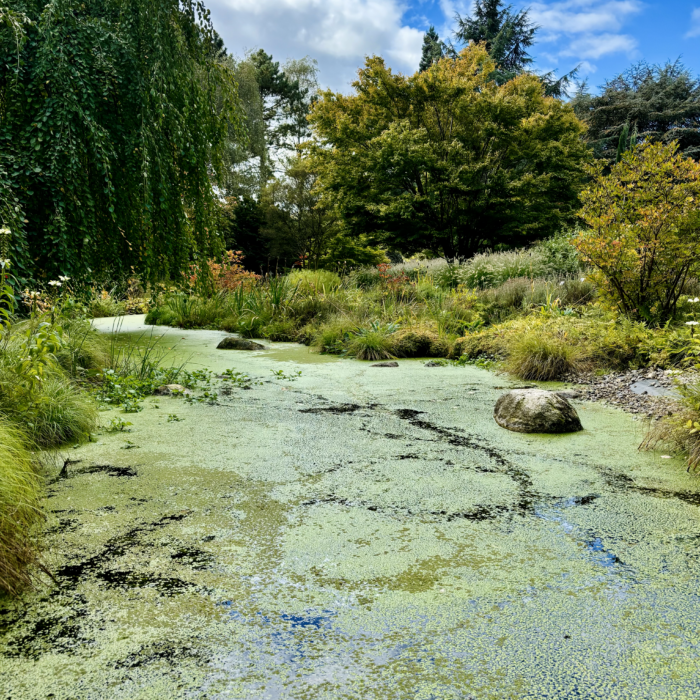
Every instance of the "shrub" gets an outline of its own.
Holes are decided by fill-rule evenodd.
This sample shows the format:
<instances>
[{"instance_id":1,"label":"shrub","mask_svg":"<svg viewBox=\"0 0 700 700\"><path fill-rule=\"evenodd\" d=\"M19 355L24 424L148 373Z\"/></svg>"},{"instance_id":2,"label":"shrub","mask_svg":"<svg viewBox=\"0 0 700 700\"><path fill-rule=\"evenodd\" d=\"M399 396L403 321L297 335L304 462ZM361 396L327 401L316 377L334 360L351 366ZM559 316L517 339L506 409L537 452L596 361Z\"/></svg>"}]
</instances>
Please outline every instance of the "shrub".
<instances>
[{"instance_id":1,"label":"shrub","mask_svg":"<svg viewBox=\"0 0 700 700\"><path fill-rule=\"evenodd\" d=\"M351 320L344 317L335 317L322 325L313 335L311 342L312 347L323 353L334 354L340 354L344 352L346 342L356 329L356 325Z\"/></svg>"},{"instance_id":2,"label":"shrub","mask_svg":"<svg viewBox=\"0 0 700 700\"><path fill-rule=\"evenodd\" d=\"M33 465L31 456L26 447L24 435L4 418L0 417L0 589L11 595L16 594L31 584L30 567L36 562L38 527L43 517L40 507L41 481Z\"/></svg>"},{"instance_id":3,"label":"shrub","mask_svg":"<svg viewBox=\"0 0 700 700\"><path fill-rule=\"evenodd\" d=\"M60 364L58 358L77 375L82 374L76 359L89 360L99 354L103 359L107 357L103 347L90 335L90 340L81 339L78 321L68 321L66 325L74 330L72 341L70 332L64 333L61 327L33 318L31 322L3 327L0 345L0 412L29 431L35 443L42 447L50 447L86 437L95 426L97 412L96 405L89 396L72 382L69 374ZM95 345L88 353L88 342Z\"/></svg>"},{"instance_id":4,"label":"shrub","mask_svg":"<svg viewBox=\"0 0 700 700\"><path fill-rule=\"evenodd\" d=\"M543 381L562 379L568 374L579 371L582 367L582 350L564 334L547 334L536 332L530 332L517 337L508 349L508 357L505 364L505 369L521 379Z\"/></svg>"},{"instance_id":5,"label":"shrub","mask_svg":"<svg viewBox=\"0 0 700 700\"><path fill-rule=\"evenodd\" d=\"M337 273L326 270L297 270L291 272L288 276L289 284L297 288L300 293L305 294L316 294L327 293L336 290L341 286L342 282L340 277Z\"/></svg>"},{"instance_id":6,"label":"shrub","mask_svg":"<svg viewBox=\"0 0 700 700\"><path fill-rule=\"evenodd\" d=\"M447 338L440 336L432 331L420 328L410 328L412 329L400 330L392 336L392 350L393 354L399 357L447 357L451 349L451 343Z\"/></svg>"},{"instance_id":7,"label":"shrub","mask_svg":"<svg viewBox=\"0 0 700 700\"><path fill-rule=\"evenodd\" d=\"M497 286L508 280L515 278L532 278L544 276L546 269L544 254L537 248L526 249L494 253L484 253L476 255L469 260L460 268L458 276L461 284L473 288L485 288Z\"/></svg>"},{"instance_id":8,"label":"shrub","mask_svg":"<svg viewBox=\"0 0 700 700\"><path fill-rule=\"evenodd\" d=\"M581 195L583 206L580 214L591 230L577 234L575 244L583 260L597 269L600 291L624 312L647 321L665 320L673 316L686 280L700 272L700 211L697 200L700 190L700 164L679 154L675 142L669 145L658 143L645 143L624 154L621 162L612 166L610 174L605 176L603 161L598 161L588 169L594 181Z\"/></svg>"},{"instance_id":9,"label":"shrub","mask_svg":"<svg viewBox=\"0 0 700 700\"><path fill-rule=\"evenodd\" d=\"M88 312L92 318L101 318L118 316L124 314L126 310L125 303L114 298L113 294L105 290L98 293L93 291L88 302Z\"/></svg>"},{"instance_id":10,"label":"shrub","mask_svg":"<svg viewBox=\"0 0 700 700\"><path fill-rule=\"evenodd\" d=\"M543 268L544 273L550 276L573 276L583 270L583 265L577 249L574 244L575 234L566 232L561 232L551 237L541 240L534 245L533 249L542 256Z\"/></svg>"}]
</instances>

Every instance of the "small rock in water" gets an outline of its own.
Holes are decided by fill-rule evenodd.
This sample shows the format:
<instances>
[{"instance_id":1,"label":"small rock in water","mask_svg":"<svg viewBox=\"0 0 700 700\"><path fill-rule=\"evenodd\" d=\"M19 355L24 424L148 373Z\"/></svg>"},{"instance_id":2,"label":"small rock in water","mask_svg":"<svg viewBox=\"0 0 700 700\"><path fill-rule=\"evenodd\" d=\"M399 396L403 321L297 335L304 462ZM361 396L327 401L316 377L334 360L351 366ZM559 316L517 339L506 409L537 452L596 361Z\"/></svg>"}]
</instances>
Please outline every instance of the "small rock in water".
<instances>
[{"instance_id":1,"label":"small rock in water","mask_svg":"<svg viewBox=\"0 0 700 700\"><path fill-rule=\"evenodd\" d=\"M167 385L163 385L157 388L154 392L155 395L171 395L175 394L190 395L193 393L191 391L182 385L178 384L169 384Z\"/></svg>"},{"instance_id":2,"label":"small rock in water","mask_svg":"<svg viewBox=\"0 0 700 700\"><path fill-rule=\"evenodd\" d=\"M265 346L250 340L233 337L226 337L217 345L217 349L236 350L266 350Z\"/></svg>"},{"instance_id":3,"label":"small rock in water","mask_svg":"<svg viewBox=\"0 0 700 700\"><path fill-rule=\"evenodd\" d=\"M553 392L566 399L576 399L581 398L582 395L580 391L574 390L564 390L560 391Z\"/></svg>"},{"instance_id":4,"label":"small rock in water","mask_svg":"<svg viewBox=\"0 0 700 700\"><path fill-rule=\"evenodd\" d=\"M389 361L387 362L382 362L371 365L371 367L399 367L398 362L394 361Z\"/></svg>"},{"instance_id":5,"label":"small rock in water","mask_svg":"<svg viewBox=\"0 0 700 700\"><path fill-rule=\"evenodd\" d=\"M561 396L559 392L552 392L538 389L512 390L498 399L494 413L495 420L502 427L515 432L532 433L564 433L577 432L583 429L578 415L567 399Z\"/></svg>"}]
</instances>

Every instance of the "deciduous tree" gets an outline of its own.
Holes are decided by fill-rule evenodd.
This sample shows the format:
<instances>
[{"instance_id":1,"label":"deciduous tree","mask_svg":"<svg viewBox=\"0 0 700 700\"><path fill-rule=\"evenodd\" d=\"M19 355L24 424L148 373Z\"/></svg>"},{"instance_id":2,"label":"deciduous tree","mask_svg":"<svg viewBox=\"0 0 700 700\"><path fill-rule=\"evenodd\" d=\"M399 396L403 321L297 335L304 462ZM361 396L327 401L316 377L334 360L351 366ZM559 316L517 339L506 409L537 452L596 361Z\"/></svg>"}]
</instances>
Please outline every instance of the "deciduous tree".
<instances>
[{"instance_id":1,"label":"deciduous tree","mask_svg":"<svg viewBox=\"0 0 700 700\"><path fill-rule=\"evenodd\" d=\"M583 206L580 214L590 229L580 233L574 241L582 258L597 270L601 288L606 295L617 303L623 312L650 321L664 321L673 315L687 277L700 274L700 164L682 156L676 143L667 144L648 142L623 153L620 162L612 166L609 176L604 173L605 163L599 159L588 169L593 182L581 195Z\"/></svg>"},{"instance_id":2,"label":"deciduous tree","mask_svg":"<svg viewBox=\"0 0 700 700\"><path fill-rule=\"evenodd\" d=\"M237 119L235 83L231 71L221 61L208 11L195 0L18 0L13 3L15 15L24 17L19 43L17 26L0 25L0 177L7 201L14 197L25 229L12 231L17 244L15 269L25 276L66 274L74 277L93 270L134 271L152 280L168 275L177 276L194 258L209 257L220 245L214 228L218 207L212 184L222 175L222 152Z\"/></svg>"},{"instance_id":3,"label":"deciduous tree","mask_svg":"<svg viewBox=\"0 0 700 700\"><path fill-rule=\"evenodd\" d=\"M449 257L469 257L479 250L500 245L521 245L553 233L575 216L587 152L581 140L583 129L572 109L557 99L546 97L538 77L523 74L500 86L489 78L496 66L483 45L471 45L455 59L444 58L425 71L409 77L393 74L380 57L369 58L354 84L355 94L348 96L327 91L313 109L310 118L321 145L314 151L324 198L338 207L346 224L354 234L373 234L376 239L407 254L430 247Z\"/></svg>"}]
</instances>

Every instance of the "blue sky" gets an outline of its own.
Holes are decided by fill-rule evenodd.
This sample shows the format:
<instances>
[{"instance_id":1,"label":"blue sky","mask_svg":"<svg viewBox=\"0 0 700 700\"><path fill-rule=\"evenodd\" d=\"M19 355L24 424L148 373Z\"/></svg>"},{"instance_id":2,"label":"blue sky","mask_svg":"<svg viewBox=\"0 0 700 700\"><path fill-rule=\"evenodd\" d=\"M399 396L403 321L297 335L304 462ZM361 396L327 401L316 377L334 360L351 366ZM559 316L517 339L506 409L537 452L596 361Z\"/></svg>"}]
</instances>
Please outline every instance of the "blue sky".
<instances>
[{"instance_id":1,"label":"blue sky","mask_svg":"<svg viewBox=\"0 0 700 700\"><path fill-rule=\"evenodd\" d=\"M396 71L414 72L418 65L423 34L430 24L435 25L442 38L450 36L454 26L454 13L469 14L472 8L471 0L262 0L208 0L215 26L223 37L231 53L242 55L248 50L263 48L280 61L309 55L318 61L323 85L346 93L365 55L381 54ZM680 57L694 73L700 74L700 0L540 0L527 3L511 0L513 8L529 7L531 17L540 27L537 43L531 52L537 69L561 74L580 64L582 76L595 88L636 61L645 60L653 64Z\"/></svg>"}]
</instances>

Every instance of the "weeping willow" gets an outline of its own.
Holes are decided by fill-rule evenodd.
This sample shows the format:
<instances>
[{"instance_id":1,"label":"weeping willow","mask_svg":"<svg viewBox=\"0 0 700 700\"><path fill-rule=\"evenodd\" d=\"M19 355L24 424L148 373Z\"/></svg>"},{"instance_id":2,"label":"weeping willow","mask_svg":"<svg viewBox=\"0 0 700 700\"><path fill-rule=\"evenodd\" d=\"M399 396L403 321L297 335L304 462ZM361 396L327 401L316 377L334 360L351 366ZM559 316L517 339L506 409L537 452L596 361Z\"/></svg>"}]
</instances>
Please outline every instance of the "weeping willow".
<instances>
[{"instance_id":1,"label":"weeping willow","mask_svg":"<svg viewBox=\"0 0 700 700\"><path fill-rule=\"evenodd\" d=\"M13 228L12 262L19 277L88 276L94 272L135 273L150 281L176 276L192 262L215 253L218 247L215 186L224 176L222 157L233 133L240 134L234 71L218 52L209 13L200 2L182 0L9 0L9 7L0 8L0 224Z\"/></svg>"}]
</instances>

